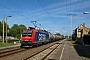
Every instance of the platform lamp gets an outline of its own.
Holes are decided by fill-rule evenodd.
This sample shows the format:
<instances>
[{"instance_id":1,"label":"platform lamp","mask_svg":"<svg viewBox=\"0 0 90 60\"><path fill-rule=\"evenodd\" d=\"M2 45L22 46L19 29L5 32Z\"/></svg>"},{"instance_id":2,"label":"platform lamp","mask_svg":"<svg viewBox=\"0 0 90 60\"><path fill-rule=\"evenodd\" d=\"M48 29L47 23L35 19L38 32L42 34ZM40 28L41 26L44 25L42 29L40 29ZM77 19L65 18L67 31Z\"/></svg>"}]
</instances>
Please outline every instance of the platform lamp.
<instances>
[{"instance_id":1,"label":"platform lamp","mask_svg":"<svg viewBox=\"0 0 90 60\"><path fill-rule=\"evenodd\" d=\"M6 19L6 44L7 42L7 18L9 17L13 17L11 16L7 16Z\"/></svg>"},{"instance_id":2,"label":"platform lamp","mask_svg":"<svg viewBox=\"0 0 90 60\"><path fill-rule=\"evenodd\" d=\"M90 12L83 12L83 14L90 14Z\"/></svg>"}]
</instances>

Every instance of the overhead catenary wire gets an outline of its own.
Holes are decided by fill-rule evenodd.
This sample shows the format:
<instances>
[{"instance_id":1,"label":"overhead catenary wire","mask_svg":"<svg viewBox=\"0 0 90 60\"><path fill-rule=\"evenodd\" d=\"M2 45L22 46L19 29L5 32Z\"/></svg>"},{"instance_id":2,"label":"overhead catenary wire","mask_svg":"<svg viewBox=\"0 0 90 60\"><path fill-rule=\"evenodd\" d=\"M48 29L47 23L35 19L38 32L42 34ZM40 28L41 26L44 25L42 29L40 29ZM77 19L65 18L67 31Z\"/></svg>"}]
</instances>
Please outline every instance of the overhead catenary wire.
<instances>
[{"instance_id":1,"label":"overhead catenary wire","mask_svg":"<svg viewBox=\"0 0 90 60\"><path fill-rule=\"evenodd\" d=\"M65 7L66 6L65 10L67 11L67 0L66 0L65 5L66 3Z\"/></svg>"},{"instance_id":2,"label":"overhead catenary wire","mask_svg":"<svg viewBox=\"0 0 90 60\"><path fill-rule=\"evenodd\" d=\"M71 13L71 0L70 1L70 15Z\"/></svg>"},{"instance_id":3,"label":"overhead catenary wire","mask_svg":"<svg viewBox=\"0 0 90 60\"><path fill-rule=\"evenodd\" d=\"M49 14L51 14L51 13L50 9L49 9L44 1L42 1L46 8ZM62 28L56 24L55 20L54 20L52 15L50 15L53 21L58 28L59 31L59 28Z\"/></svg>"},{"instance_id":4,"label":"overhead catenary wire","mask_svg":"<svg viewBox=\"0 0 90 60\"><path fill-rule=\"evenodd\" d=\"M79 6L80 3L84 1L77 0L76 6L73 13L75 17L77 14L77 9L78 11L80 7Z\"/></svg>"},{"instance_id":5,"label":"overhead catenary wire","mask_svg":"<svg viewBox=\"0 0 90 60\"><path fill-rule=\"evenodd\" d=\"M85 0L79 1L81 0L78 0L78 4L76 8L76 10L82 9L80 8L84 6L81 5L85 2ZM81 4L80 5L80 3L81 3ZM76 11L75 10L75 12L76 12Z\"/></svg>"},{"instance_id":6,"label":"overhead catenary wire","mask_svg":"<svg viewBox=\"0 0 90 60\"><path fill-rule=\"evenodd\" d=\"M54 20L52 14L51 16L51 12L50 9L49 9L44 1L42 1L44 4L49 15L54 23L56 24L56 22Z\"/></svg>"},{"instance_id":7,"label":"overhead catenary wire","mask_svg":"<svg viewBox=\"0 0 90 60\"><path fill-rule=\"evenodd\" d=\"M13 12L29 20L30 20L30 19L19 13L6 6L1 4L0 2L0 6L4 7L5 9L9 9L8 10Z\"/></svg>"},{"instance_id":8,"label":"overhead catenary wire","mask_svg":"<svg viewBox=\"0 0 90 60\"><path fill-rule=\"evenodd\" d=\"M44 1L42 1L45 6L48 13L51 19L54 23L55 25L53 26L57 25L57 24L53 18L53 15L52 17L51 13L50 9L49 9ZM53 29L53 28L52 27L52 29Z\"/></svg>"},{"instance_id":9,"label":"overhead catenary wire","mask_svg":"<svg viewBox=\"0 0 90 60\"><path fill-rule=\"evenodd\" d=\"M72 0L68 0L70 1L69 12L69 14L68 15L71 21L69 22L71 23L70 26L71 24L70 28L71 26L70 32L71 34L70 35L72 36L72 30L73 24L72 26L73 22L73 17L77 15L72 11ZM77 3L77 5L78 5L78 4Z\"/></svg>"},{"instance_id":10,"label":"overhead catenary wire","mask_svg":"<svg viewBox=\"0 0 90 60\"><path fill-rule=\"evenodd\" d=\"M86 0L82 0L80 6L79 4L78 10L80 10L83 6L82 5L85 1Z\"/></svg>"},{"instance_id":11,"label":"overhead catenary wire","mask_svg":"<svg viewBox=\"0 0 90 60\"><path fill-rule=\"evenodd\" d=\"M26 18L26 19L30 19L21 14L13 10L8 7L7 7L4 5L0 4L0 6L1 6L17 14Z\"/></svg>"},{"instance_id":12,"label":"overhead catenary wire","mask_svg":"<svg viewBox=\"0 0 90 60\"><path fill-rule=\"evenodd\" d=\"M78 14L78 10L82 9L80 8L84 6L81 5L84 3L84 0L77 0L76 6L73 13L73 16L77 16Z\"/></svg>"},{"instance_id":13,"label":"overhead catenary wire","mask_svg":"<svg viewBox=\"0 0 90 60\"><path fill-rule=\"evenodd\" d=\"M51 19L56 25L56 23L55 22L48 11L50 10L47 11L40 1L38 0L37 1L41 6ZM46 6L46 5L45 4L45 6ZM47 9L48 9L48 8L47 7Z\"/></svg>"},{"instance_id":14,"label":"overhead catenary wire","mask_svg":"<svg viewBox=\"0 0 90 60\"><path fill-rule=\"evenodd\" d=\"M14 10L13 10L10 8L4 5L3 6L0 2L0 6L4 7L4 8L9 10L10 11L19 15L25 18L27 22L31 22L28 20L31 20L31 18L29 18L24 15L19 13ZM28 25L27 26L28 28Z\"/></svg>"},{"instance_id":15,"label":"overhead catenary wire","mask_svg":"<svg viewBox=\"0 0 90 60\"><path fill-rule=\"evenodd\" d=\"M51 21L55 23L51 25L56 25L56 21L53 19L53 17L50 12L51 12L51 10L49 10L49 8L47 7L47 4L45 4L45 2L44 2L44 6L42 2L43 2L43 0L39 0L42 6L42 5L45 12L48 14L49 17L49 16ZM21 14L14 10L4 5L3 5L3 7L13 12L18 14L18 15L25 17L26 19L30 19L28 17L25 17L25 15ZM66 6L66 10L68 10L69 8L71 8L71 10L69 11L71 13L70 11L72 10L72 7L70 7L72 3L71 1L70 4L69 8L67 7L69 4L67 4L68 2L72 0L70 0L68 1L68 0L66 0L66 5L65 6ZM79 8L80 5L78 3L80 3L81 0L78 0L77 3L76 2L78 8L75 8L75 10L80 9L82 6ZM81 2L81 5L83 2ZM78 2L78 1L80 1ZM84 1L84 0L83 0ZM2 4L1 4L2 5ZM45 6L46 6L46 7ZM42 14L41 14L42 15ZM36 18L36 17L35 18Z\"/></svg>"},{"instance_id":16,"label":"overhead catenary wire","mask_svg":"<svg viewBox=\"0 0 90 60\"><path fill-rule=\"evenodd\" d=\"M54 21L53 16L50 15L52 13L49 13L51 12L50 9L47 7L47 5L45 4L45 2L43 2L42 0L43 4L45 5L45 7L42 4L39 0L37 0L44 10L48 15L54 23L55 24L54 26L57 25L56 22ZM59 30L59 28L58 29ZM45 8L46 7L46 8ZM59 27L59 26L58 26ZM53 28L52 29L53 29Z\"/></svg>"},{"instance_id":17,"label":"overhead catenary wire","mask_svg":"<svg viewBox=\"0 0 90 60\"><path fill-rule=\"evenodd\" d=\"M49 12L49 11L46 10L49 8L46 9L39 0L36 1L39 3L46 13L46 15L47 13L50 18L54 23L56 26L56 24ZM46 6L46 5L45 4L45 6ZM54 26L54 25L53 24L53 26ZM52 29L53 29L53 28L52 27Z\"/></svg>"},{"instance_id":18,"label":"overhead catenary wire","mask_svg":"<svg viewBox=\"0 0 90 60\"><path fill-rule=\"evenodd\" d=\"M68 16L71 16L71 19L78 14L76 13L78 9L79 10L81 8L81 6L84 1L84 0L80 1L80 0L78 0L76 1L76 6L75 9L72 11L72 7L71 6L73 6L71 5L72 3L71 3L72 1L71 0L68 1L70 2L70 6L69 6L69 13ZM81 3L81 5L80 4ZM71 22L72 23L72 21ZM73 25L71 24L71 25ZM72 27L72 26L71 26ZM72 28L71 29L72 29Z\"/></svg>"}]
</instances>

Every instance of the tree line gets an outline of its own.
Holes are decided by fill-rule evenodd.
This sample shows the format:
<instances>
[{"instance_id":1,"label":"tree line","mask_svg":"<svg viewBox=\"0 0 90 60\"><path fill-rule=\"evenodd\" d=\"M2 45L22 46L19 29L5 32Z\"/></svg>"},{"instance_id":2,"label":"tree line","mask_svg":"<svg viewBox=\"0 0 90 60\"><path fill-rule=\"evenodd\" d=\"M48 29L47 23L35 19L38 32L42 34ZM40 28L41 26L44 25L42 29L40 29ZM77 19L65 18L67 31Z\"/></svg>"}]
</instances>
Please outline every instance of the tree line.
<instances>
[{"instance_id":1,"label":"tree line","mask_svg":"<svg viewBox=\"0 0 90 60\"><path fill-rule=\"evenodd\" d=\"M9 25L7 25L7 36L10 36L15 37L19 39L20 39L21 35L21 34L23 31L24 30L28 29L27 28L25 25L21 24L22 25L14 24L10 29ZM3 25L1 21L0 22L0 36L3 36ZM6 23L4 21L4 37L5 35L4 39L6 36ZM54 34L57 35L64 36L59 33Z\"/></svg>"},{"instance_id":2,"label":"tree line","mask_svg":"<svg viewBox=\"0 0 90 60\"><path fill-rule=\"evenodd\" d=\"M7 27L7 35L10 36L15 37L19 39L20 39L21 34L23 31L23 30L27 29L25 25L21 24L22 25L14 24L10 29L8 24ZM3 25L1 21L0 22L0 36L3 36ZM4 34L6 37L6 23L4 21Z\"/></svg>"}]
</instances>

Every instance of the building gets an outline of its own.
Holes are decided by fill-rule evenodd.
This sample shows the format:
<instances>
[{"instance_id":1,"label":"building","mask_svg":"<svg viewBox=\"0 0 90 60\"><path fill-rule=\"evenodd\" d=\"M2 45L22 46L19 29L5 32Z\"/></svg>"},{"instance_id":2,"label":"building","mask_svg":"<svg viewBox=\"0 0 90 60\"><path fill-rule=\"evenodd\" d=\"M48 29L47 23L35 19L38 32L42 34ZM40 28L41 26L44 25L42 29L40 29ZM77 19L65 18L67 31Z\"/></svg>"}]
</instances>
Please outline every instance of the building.
<instances>
[{"instance_id":1,"label":"building","mask_svg":"<svg viewBox=\"0 0 90 60\"><path fill-rule=\"evenodd\" d=\"M86 35L88 36L88 35L90 36L90 28L87 28L85 25L85 24L81 24L73 31L74 37L75 39L78 40L79 42L84 43L84 41L86 41L86 36L85 39L82 38ZM85 40L83 41L83 40ZM89 41L88 41L89 42Z\"/></svg>"},{"instance_id":2,"label":"building","mask_svg":"<svg viewBox=\"0 0 90 60\"><path fill-rule=\"evenodd\" d=\"M90 28L85 27L85 24L82 24L76 28L76 32L77 38L82 38L85 34L89 34L90 32Z\"/></svg>"}]
</instances>

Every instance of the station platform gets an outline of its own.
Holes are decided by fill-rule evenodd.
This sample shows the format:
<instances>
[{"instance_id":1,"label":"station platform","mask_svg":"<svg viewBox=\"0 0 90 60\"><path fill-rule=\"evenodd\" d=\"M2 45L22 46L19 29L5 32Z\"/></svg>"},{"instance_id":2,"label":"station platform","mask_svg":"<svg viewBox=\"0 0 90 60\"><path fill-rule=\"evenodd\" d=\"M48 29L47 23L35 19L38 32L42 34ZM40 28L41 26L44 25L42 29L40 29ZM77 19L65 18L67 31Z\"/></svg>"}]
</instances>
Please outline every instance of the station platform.
<instances>
[{"instance_id":1,"label":"station platform","mask_svg":"<svg viewBox=\"0 0 90 60\"><path fill-rule=\"evenodd\" d=\"M65 45L63 47L63 53L61 53L60 58L59 60L82 60L82 59L79 55L74 47L74 45L70 42L72 41L66 41Z\"/></svg>"},{"instance_id":2,"label":"station platform","mask_svg":"<svg viewBox=\"0 0 90 60\"><path fill-rule=\"evenodd\" d=\"M82 60L82 59L81 55L80 57L74 46L71 42L72 41L67 41L63 44L62 44L54 51L48 56L46 60Z\"/></svg>"}]
</instances>

